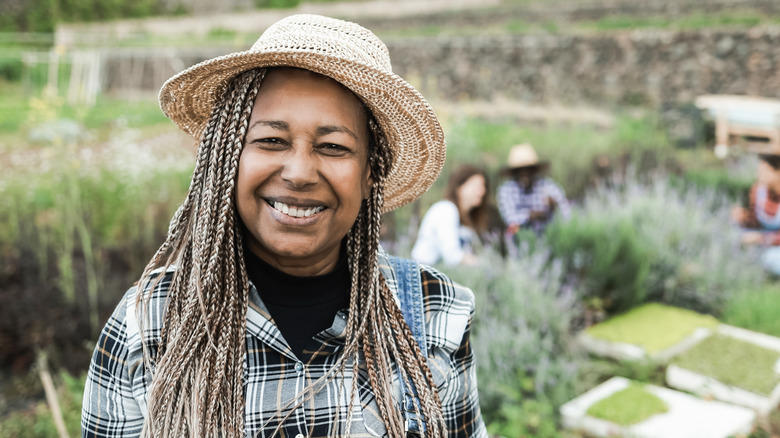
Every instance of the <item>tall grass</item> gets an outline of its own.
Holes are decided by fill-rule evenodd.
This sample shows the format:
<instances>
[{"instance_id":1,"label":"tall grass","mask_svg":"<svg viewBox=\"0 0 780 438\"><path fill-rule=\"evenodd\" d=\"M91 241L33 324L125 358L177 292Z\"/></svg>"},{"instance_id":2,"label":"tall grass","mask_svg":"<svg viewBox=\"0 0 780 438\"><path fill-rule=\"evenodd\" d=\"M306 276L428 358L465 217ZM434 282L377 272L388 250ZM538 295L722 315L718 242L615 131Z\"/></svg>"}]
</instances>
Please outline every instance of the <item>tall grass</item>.
<instances>
[{"instance_id":1,"label":"tall grass","mask_svg":"<svg viewBox=\"0 0 780 438\"><path fill-rule=\"evenodd\" d=\"M51 145L31 153L21 153L10 156L11 168L4 169L6 177L0 185L0 194L8 206L0 211L0 249L14 260L29 254L37 259L35 273L26 272L25 284L45 283L54 280L67 302L72 303L79 299L78 292L86 292L93 329L98 325L97 315L98 295L105 292L103 280L110 272L103 259L113 252L128 263L138 266L138 261L150 255L149 251L165 230L164 226L178 200L183 199L192 165L190 161L165 150L166 144L142 143L132 137L133 131L124 131L99 147L87 148L72 144Z\"/></svg>"},{"instance_id":2,"label":"tall grass","mask_svg":"<svg viewBox=\"0 0 780 438\"><path fill-rule=\"evenodd\" d=\"M724 323L780 337L780 300L780 286L774 284L751 290L745 290L730 297L722 317Z\"/></svg>"},{"instance_id":3,"label":"tall grass","mask_svg":"<svg viewBox=\"0 0 780 438\"><path fill-rule=\"evenodd\" d=\"M26 132L0 135L4 142L0 150L0 197L4 206L0 210L0 258L3 266L0 276L3 292L0 296L0 318L6 331L14 334L14 342L0 344L0 365L14 362L23 367L31 352L39 349L50 350L54 364L76 370L85 364L90 347L84 348L84 342L93 341L106 315L139 273L162 239L173 211L186 193L194 160L194 151L183 137L171 126L166 133L158 131L154 117L137 123L145 129L129 128L116 109L98 114L99 108L89 113L83 113L76 123L84 127L77 136L63 135L54 123L44 143L32 144L24 140ZM39 127L61 119L67 110L58 96L47 94L28 102L24 126ZM52 330L51 321L57 321L57 330Z\"/></svg>"}]
</instances>

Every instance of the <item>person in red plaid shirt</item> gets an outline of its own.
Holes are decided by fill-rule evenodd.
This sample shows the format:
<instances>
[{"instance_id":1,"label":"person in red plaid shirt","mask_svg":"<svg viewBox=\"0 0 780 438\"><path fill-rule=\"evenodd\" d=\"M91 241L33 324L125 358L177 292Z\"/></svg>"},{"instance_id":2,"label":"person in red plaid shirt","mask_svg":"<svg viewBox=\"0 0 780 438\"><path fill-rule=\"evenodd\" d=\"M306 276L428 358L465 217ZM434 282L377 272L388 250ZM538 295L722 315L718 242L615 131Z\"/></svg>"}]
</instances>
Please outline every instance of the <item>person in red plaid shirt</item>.
<instances>
[{"instance_id":1,"label":"person in red plaid shirt","mask_svg":"<svg viewBox=\"0 0 780 438\"><path fill-rule=\"evenodd\" d=\"M761 245L766 247L761 258L762 265L769 271L780 276L780 154L760 154L757 179L751 188L749 208L737 207L733 210L732 215L735 222L748 229L742 236L742 242L747 245Z\"/></svg>"}]
</instances>

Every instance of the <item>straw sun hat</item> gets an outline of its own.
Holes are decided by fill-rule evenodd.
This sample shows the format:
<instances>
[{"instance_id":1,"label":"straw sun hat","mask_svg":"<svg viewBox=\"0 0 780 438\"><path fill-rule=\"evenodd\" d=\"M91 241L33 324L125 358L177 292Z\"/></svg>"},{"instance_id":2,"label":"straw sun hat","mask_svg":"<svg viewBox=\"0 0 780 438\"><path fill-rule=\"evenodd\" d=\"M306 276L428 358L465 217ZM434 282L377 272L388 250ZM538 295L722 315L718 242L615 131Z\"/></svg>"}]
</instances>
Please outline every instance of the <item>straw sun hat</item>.
<instances>
[{"instance_id":1,"label":"straw sun hat","mask_svg":"<svg viewBox=\"0 0 780 438\"><path fill-rule=\"evenodd\" d=\"M419 92L399 76L393 73L387 48L373 33L357 24L321 16L302 14L284 18L267 29L249 50L225 55L195 65L170 78L162 87L159 98L162 111L183 130L196 138L200 137L208 121L212 108L231 78L244 71L260 67L286 66L306 69L329 77L341 83L362 99L383 129L393 153L394 161L385 185L383 210L387 212L414 200L427 190L439 175L445 159L445 140L441 126L432 108Z\"/></svg>"},{"instance_id":2,"label":"straw sun hat","mask_svg":"<svg viewBox=\"0 0 780 438\"><path fill-rule=\"evenodd\" d=\"M509 171L516 169L535 167L544 167L548 163L540 161L536 152L532 145L528 143L524 143L513 146L509 151L506 170Z\"/></svg>"}]
</instances>

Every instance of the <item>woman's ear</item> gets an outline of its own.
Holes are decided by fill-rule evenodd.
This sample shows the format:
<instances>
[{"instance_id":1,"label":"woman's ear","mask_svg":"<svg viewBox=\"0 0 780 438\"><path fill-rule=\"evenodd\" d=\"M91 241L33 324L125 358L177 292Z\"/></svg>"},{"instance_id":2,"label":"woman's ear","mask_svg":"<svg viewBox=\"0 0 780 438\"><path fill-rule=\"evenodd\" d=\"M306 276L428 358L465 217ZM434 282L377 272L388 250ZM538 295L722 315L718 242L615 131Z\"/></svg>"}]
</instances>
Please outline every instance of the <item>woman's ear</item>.
<instances>
[{"instance_id":1,"label":"woman's ear","mask_svg":"<svg viewBox=\"0 0 780 438\"><path fill-rule=\"evenodd\" d=\"M371 170L369 166L366 175L365 180L363 184L362 191L362 198L365 200L370 197L371 189L373 187L374 181L371 175Z\"/></svg>"}]
</instances>

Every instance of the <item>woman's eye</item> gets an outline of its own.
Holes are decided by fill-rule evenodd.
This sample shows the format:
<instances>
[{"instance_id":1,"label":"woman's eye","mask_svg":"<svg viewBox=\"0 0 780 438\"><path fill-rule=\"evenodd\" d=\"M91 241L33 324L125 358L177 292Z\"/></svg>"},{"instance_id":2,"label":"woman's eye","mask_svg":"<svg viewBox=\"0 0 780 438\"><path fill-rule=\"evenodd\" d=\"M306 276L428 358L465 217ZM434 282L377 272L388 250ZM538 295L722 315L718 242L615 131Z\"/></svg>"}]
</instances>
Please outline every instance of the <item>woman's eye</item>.
<instances>
[{"instance_id":1,"label":"woman's eye","mask_svg":"<svg viewBox=\"0 0 780 438\"><path fill-rule=\"evenodd\" d=\"M275 149L284 146L284 142L282 139L274 137L270 137L268 138L259 138L251 141L251 143L263 148L270 148Z\"/></svg>"},{"instance_id":2,"label":"woman's eye","mask_svg":"<svg viewBox=\"0 0 780 438\"><path fill-rule=\"evenodd\" d=\"M319 146L324 152L332 154L336 154L345 153L350 151L350 149L344 146L338 144L332 143L324 143Z\"/></svg>"}]
</instances>

